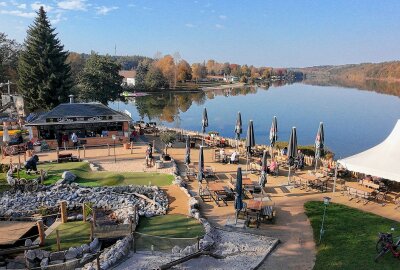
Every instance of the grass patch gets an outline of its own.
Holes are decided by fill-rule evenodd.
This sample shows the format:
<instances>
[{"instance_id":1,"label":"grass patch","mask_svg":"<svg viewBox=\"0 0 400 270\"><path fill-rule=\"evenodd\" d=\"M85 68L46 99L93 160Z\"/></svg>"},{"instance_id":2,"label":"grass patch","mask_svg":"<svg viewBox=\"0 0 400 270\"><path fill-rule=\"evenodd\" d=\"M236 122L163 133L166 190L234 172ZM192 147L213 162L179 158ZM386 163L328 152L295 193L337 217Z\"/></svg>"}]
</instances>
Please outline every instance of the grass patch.
<instances>
[{"instance_id":1,"label":"grass patch","mask_svg":"<svg viewBox=\"0 0 400 270\"><path fill-rule=\"evenodd\" d=\"M196 239L183 239L186 238L192 238L201 237L205 234L204 229L200 222L193 218L182 215L164 215L149 218L141 217L137 226L136 231L150 236L144 236L137 233L137 248L140 250L149 250L153 244L155 250L170 250L175 246L184 247L198 242ZM164 238L152 237L152 236L159 236Z\"/></svg>"},{"instance_id":2,"label":"grass patch","mask_svg":"<svg viewBox=\"0 0 400 270\"><path fill-rule=\"evenodd\" d=\"M71 247L75 247L90 242L89 238L90 234L90 223L88 222L84 223L83 221L77 221L75 222L70 222L61 224L57 227L59 231L60 241L61 250L66 250ZM45 249L51 251L57 251L57 244L56 229L50 235L46 237L45 244Z\"/></svg>"},{"instance_id":3,"label":"grass patch","mask_svg":"<svg viewBox=\"0 0 400 270\"><path fill-rule=\"evenodd\" d=\"M317 246L317 255L314 270L324 270L349 269L347 270L367 269L371 270L376 269L399 269L400 265L400 261L387 254L376 263L374 261L375 256L377 255L375 247L379 232L388 232L393 227L398 227L399 223L376 215L338 204L330 204L327 209L325 223L325 233L321 244ZM318 241L324 206L322 202L314 202L305 203L306 213L310 220L313 230L315 241ZM400 235L399 231L394 235Z\"/></svg>"},{"instance_id":4,"label":"grass patch","mask_svg":"<svg viewBox=\"0 0 400 270\"><path fill-rule=\"evenodd\" d=\"M160 186L164 186L172 184L173 176L168 174L137 172L104 172L106 171L95 172L91 171L88 163L84 162L70 162L66 163L51 163L38 165L38 168L48 172L48 176L44 183L47 185L53 184L60 179L63 172L67 170L73 172L77 177L76 182L84 186L105 186L128 185L147 185L151 182L152 185ZM0 192L9 188L5 178L5 174L0 174ZM20 177L22 178L31 179L39 177L35 174L26 175L25 171L20 171Z\"/></svg>"}]
</instances>

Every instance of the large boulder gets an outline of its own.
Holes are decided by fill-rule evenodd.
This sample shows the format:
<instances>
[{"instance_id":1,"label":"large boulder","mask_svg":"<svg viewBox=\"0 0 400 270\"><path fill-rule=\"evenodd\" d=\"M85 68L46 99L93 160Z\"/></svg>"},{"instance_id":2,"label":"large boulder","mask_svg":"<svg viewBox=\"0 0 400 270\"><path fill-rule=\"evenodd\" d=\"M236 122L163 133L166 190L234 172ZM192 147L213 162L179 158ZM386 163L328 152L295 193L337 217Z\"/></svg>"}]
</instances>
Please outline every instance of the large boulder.
<instances>
[{"instance_id":1,"label":"large boulder","mask_svg":"<svg viewBox=\"0 0 400 270\"><path fill-rule=\"evenodd\" d=\"M70 247L66 253L65 254L65 259L68 260L76 259L78 257L79 253L77 249L78 248Z\"/></svg>"},{"instance_id":2,"label":"large boulder","mask_svg":"<svg viewBox=\"0 0 400 270\"><path fill-rule=\"evenodd\" d=\"M90 252L94 253L100 250L100 243L98 239L96 237L89 245L90 248Z\"/></svg>"},{"instance_id":3,"label":"large boulder","mask_svg":"<svg viewBox=\"0 0 400 270\"><path fill-rule=\"evenodd\" d=\"M64 261L65 257L65 255L64 251L60 251L58 252L54 252L50 253L50 259L52 262L55 261Z\"/></svg>"},{"instance_id":4,"label":"large boulder","mask_svg":"<svg viewBox=\"0 0 400 270\"><path fill-rule=\"evenodd\" d=\"M62 179L66 180L65 181L65 182L70 183L74 182L76 178L76 174L75 176L72 172L68 171L64 171L62 175Z\"/></svg>"}]
</instances>

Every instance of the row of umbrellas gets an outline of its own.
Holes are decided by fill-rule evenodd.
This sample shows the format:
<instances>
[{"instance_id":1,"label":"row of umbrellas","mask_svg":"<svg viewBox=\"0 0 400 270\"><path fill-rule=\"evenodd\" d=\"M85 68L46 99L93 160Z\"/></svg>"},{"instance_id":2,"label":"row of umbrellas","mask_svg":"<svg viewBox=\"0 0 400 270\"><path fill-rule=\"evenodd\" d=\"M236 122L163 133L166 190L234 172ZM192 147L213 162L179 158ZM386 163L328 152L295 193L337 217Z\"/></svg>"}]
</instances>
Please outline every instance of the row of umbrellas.
<instances>
[{"instance_id":1,"label":"row of umbrellas","mask_svg":"<svg viewBox=\"0 0 400 270\"><path fill-rule=\"evenodd\" d=\"M293 127L289 138L287 154L289 162L288 182L290 183L291 169L297 156L297 134L296 127ZM323 123L320 122L315 141L315 170L317 165L317 159L320 159L323 154L324 148L324 132ZM242 171L240 167L238 167L237 172L235 204L235 208L238 212L243 208L242 191ZM250 158L252 149L255 145L255 140L253 122L251 119L249 122L245 144L247 156L247 160L246 164L248 167L249 156ZM274 115L272 122L269 135L270 146L272 155L272 149L275 145L278 139L278 132L277 117ZM267 151L264 149L262 159L261 171L259 183L264 188L267 180ZM201 183L204 177L204 156L203 152L204 138L199 153L199 165L197 179ZM238 147L238 142L242 133L242 120L241 113L238 112L234 131ZM202 132L205 133L208 126L208 116L206 108L204 107L202 121ZM190 164L190 136L187 136L186 141L186 153L185 160L186 164Z\"/></svg>"}]
</instances>

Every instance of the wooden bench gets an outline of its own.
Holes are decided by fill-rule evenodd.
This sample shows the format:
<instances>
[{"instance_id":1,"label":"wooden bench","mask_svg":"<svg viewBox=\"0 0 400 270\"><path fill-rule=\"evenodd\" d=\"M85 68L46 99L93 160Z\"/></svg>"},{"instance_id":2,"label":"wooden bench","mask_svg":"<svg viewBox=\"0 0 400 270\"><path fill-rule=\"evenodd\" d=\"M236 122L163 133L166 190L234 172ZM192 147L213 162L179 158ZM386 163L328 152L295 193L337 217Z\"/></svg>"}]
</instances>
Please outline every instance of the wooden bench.
<instances>
[{"instance_id":1,"label":"wooden bench","mask_svg":"<svg viewBox=\"0 0 400 270\"><path fill-rule=\"evenodd\" d=\"M73 161L74 157L73 157L72 153L66 153L62 154L58 154L57 157L57 162L59 163L65 161Z\"/></svg>"}]
</instances>

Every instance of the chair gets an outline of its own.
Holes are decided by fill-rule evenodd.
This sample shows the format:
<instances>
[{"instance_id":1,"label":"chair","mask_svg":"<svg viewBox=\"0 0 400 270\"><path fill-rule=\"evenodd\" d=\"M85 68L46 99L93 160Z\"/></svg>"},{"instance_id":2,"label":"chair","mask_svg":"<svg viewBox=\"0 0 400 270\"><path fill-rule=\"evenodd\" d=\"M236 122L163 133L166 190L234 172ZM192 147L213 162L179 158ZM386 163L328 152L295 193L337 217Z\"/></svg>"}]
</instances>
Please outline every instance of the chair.
<instances>
[{"instance_id":1,"label":"chair","mask_svg":"<svg viewBox=\"0 0 400 270\"><path fill-rule=\"evenodd\" d=\"M215 191L216 200L215 200L218 207L220 207L219 202L222 201L226 206L228 205L227 202L227 195L225 191Z\"/></svg>"},{"instance_id":2,"label":"chair","mask_svg":"<svg viewBox=\"0 0 400 270\"><path fill-rule=\"evenodd\" d=\"M200 197L203 201L204 202L208 202L212 201L212 197L210 191L207 189L203 189L205 188L200 187L199 191L199 195Z\"/></svg>"},{"instance_id":3,"label":"chair","mask_svg":"<svg viewBox=\"0 0 400 270\"><path fill-rule=\"evenodd\" d=\"M274 208L275 204L273 205L265 206L261 211L261 218L265 221L269 221L273 222L275 218L275 212Z\"/></svg>"},{"instance_id":4,"label":"chair","mask_svg":"<svg viewBox=\"0 0 400 270\"><path fill-rule=\"evenodd\" d=\"M247 211L246 214L246 220L247 226L249 226L251 221L254 220L255 220L256 224L256 227L259 228L260 222L260 213L255 211Z\"/></svg>"},{"instance_id":5,"label":"chair","mask_svg":"<svg viewBox=\"0 0 400 270\"><path fill-rule=\"evenodd\" d=\"M227 200L233 200L235 199L235 195L234 191L230 188L226 186L224 186L224 190L226 194L227 198Z\"/></svg>"},{"instance_id":6,"label":"chair","mask_svg":"<svg viewBox=\"0 0 400 270\"><path fill-rule=\"evenodd\" d=\"M384 206L385 206L387 201L386 199L388 191L388 190L384 191L380 191L376 194L375 199L378 204L380 200L381 201L381 205Z\"/></svg>"}]
</instances>

